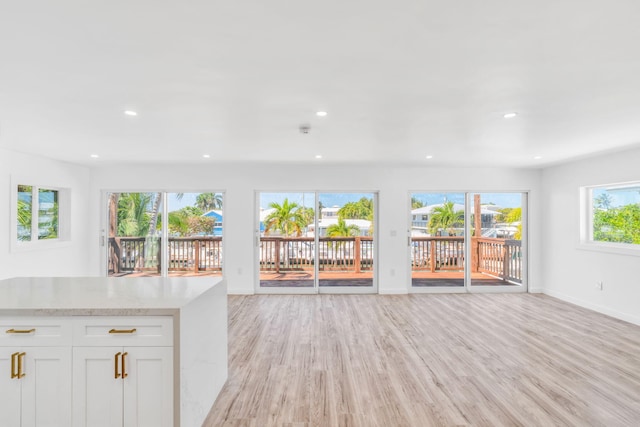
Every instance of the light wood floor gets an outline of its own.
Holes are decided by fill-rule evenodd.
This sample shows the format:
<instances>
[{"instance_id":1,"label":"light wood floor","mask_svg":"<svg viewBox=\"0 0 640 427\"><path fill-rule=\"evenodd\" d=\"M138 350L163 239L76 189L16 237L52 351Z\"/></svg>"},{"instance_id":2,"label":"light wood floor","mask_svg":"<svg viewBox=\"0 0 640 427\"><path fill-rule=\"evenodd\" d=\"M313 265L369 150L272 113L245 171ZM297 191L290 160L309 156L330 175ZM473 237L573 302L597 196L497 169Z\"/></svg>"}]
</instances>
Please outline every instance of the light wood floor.
<instances>
[{"instance_id":1,"label":"light wood floor","mask_svg":"<svg viewBox=\"0 0 640 427\"><path fill-rule=\"evenodd\" d=\"M359 295L269 296L229 296L229 379L203 426L364 426L556 426L638 426L640 422L640 328L545 296L525 294L510 295L442 294L401 296Z\"/></svg>"}]
</instances>

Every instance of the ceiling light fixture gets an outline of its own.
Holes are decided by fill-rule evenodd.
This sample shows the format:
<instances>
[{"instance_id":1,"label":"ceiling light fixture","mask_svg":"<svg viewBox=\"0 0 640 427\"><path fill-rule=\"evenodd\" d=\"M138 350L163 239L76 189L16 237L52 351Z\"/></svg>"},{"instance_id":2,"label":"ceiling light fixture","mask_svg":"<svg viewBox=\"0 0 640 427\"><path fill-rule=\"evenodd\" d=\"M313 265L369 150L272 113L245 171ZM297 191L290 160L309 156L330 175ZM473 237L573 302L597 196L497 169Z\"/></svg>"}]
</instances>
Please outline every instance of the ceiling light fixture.
<instances>
[{"instance_id":1,"label":"ceiling light fixture","mask_svg":"<svg viewBox=\"0 0 640 427\"><path fill-rule=\"evenodd\" d=\"M322 155L318 154L316 155L315 156L316 159L321 159L322 157Z\"/></svg>"},{"instance_id":2,"label":"ceiling light fixture","mask_svg":"<svg viewBox=\"0 0 640 427\"><path fill-rule=\"evenodd\" d=\"M535 160L543 159L542 158L542 156L538 155L537 155L532 158Z\"/></svg>"},{"instance_id":3,"label":"ceiling light fixture","mask_svg":"<svg viewBox=\"0 0 640 427\"><path fill-rule=\"evenodd\" d=\"M426 159L432 159L433 157L433 155L428 155L427 154Z\"/></svg>"},{"instance_id":4,"label":"ceiling light fixture","mask_svg":"<svg viewBox=\"0 0 640 427\"><path fill-rule=\"evenodd\" d=\"M91 154L90 157L93 158L99 158L99 155L95 154Z\"/></svg>"},{"instance_id":5,"label":"ceiling light fixture","mask_svg":"<svg viewBox=\"0 0 640 427\"><path fill-rule=\"evenodd\" d=\"M517 113L516 112L513 112L509 113L505 113L503 117L507 119L516 117L517 115Z\"/></svg>"},{"instance_id":6,"label":"ceiling light fixture","mask_svg":"<svg viewBox=\"0 0 640 427\"><path fill-rule=\"evenodd\" d=\"M316 115L320 117L324 117L327 116L327 112L325 111L320 111L316 112Z\"/></svg>"},{"instance_id":7,"label":"ceiling light fixture","mask_svg":"<svg viewBox=\"0 0 640 427\"><path fill-rule=\"evenodd\" d=\"M138 113L135 111L129 110L125 110L124 113L125 115L132 116L137 116Z\"/></svg>"},{"instance_id":8,"label":"ceiling light fixture","mask_svg":"<svg viewBox=\"0 0 640 427\"><path fill-rule=\"evenodd\" d=\"M208 154L203 154L202 158L203 157L204 158L208 158L212 157Z\"/></svg>"}]
</instances>

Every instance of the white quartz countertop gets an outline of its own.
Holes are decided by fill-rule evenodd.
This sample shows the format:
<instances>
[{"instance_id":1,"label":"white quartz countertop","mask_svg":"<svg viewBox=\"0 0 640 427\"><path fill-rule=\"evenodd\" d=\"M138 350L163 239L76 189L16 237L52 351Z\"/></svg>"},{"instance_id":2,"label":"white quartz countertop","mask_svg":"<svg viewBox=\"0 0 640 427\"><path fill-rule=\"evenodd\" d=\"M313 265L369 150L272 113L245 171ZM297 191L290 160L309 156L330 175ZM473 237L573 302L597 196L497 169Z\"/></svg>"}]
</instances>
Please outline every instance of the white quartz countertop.
<instances>
[{"instance_id":1,"label":"white quartz countertop","mask_svg":"<svg viewBox=\"0 0 640 427\"><path fill-rule=\"evenodd\" d=\"M63 277L13 278L0 281L0 314L11 315L21 314L28 315L176 315L181 309L218 284L222 282L222 277L208 277L175 277L171 278L151 277L127 278L79 277Z\"/></svg>"}]
</instances>

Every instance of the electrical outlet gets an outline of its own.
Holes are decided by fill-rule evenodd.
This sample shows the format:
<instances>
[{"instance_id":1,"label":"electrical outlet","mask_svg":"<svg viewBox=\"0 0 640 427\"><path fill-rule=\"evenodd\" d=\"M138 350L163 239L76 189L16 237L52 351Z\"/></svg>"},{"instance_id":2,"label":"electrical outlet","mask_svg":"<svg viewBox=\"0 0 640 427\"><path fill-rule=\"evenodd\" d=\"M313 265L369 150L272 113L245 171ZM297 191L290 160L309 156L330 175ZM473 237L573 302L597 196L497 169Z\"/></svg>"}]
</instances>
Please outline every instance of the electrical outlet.
<instances>
[{"instance_id":1,"label":"electrical outlet","mask_svg":"<svg viewBox=\"0 0 640 427\"><path fill-rule=\"evenodd\" d=\"M603 288L603 283L604 282L600 281L596 283L596 288L597 290L601 290L602 292Z\"/></svg>"}]
</instances>

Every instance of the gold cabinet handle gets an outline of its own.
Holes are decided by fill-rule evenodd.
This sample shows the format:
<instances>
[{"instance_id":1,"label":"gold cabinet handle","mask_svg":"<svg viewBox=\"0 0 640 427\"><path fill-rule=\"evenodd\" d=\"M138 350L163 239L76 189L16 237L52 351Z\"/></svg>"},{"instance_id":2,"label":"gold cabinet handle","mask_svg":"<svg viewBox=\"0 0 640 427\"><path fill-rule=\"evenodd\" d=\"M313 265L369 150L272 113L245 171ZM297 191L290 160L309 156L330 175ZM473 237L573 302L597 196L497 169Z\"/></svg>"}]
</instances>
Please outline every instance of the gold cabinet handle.
<instances>
[{"instance_id":1,"label":"gold cabinet handle","mask_svg":"<svg viewBox=\"0 0 640 427\"><path fill-rule=\"evenodd\" d=\"M132 329L125 330L113 329L109 330L109 334L131 334L136 332L136 328L132 328Z\"/></svg>"},{"instance_id":2,"label":"gold cabinet handle","mask_svg":"<svg viewBox=\"0 0 640 427\"><path fill-rule=\"evenodd\" d=\"M122 375L119 372L118 361L121 354L121 352L119 352L115 354L114 359L114 378L117 379Z\"/></svg>"},{"instance_id":3,"label":"gold cabinet handle","mask_svg":"<svg viewBox=\"0 0 640 427\"><path fill-rule=\"evenodd\" d=\"M26 354L25 352L20 352L22 353L18 353L17 357L18 361L17 365L18 371L17 378L22 378L26 375L23 371L23 366L24 358Z\"/></svg>"},{"instance_id":4,"label":"gold cabinet handle","mask_svg":"<svg viewBox=\"0 0 640 427\"><path fill-rule=\"evenodd\" d=\"M18 330L13 328L6 330L7 335L8 334L26 334L35 332L36 330L37 329L33 328L26 330Z\"/></svg>"},{"instance_id":5,"label":"gold cabinet handle","mask_svg":"<svg viewBox=\"0 0 640 427\"><path fill-rule=\"evenodd\" d=\"M18 357L19 353L18 352L11 354L11 379L18 378L18 374L16 371L16 364Z\"/></svg>"},{"instance_id":6,"label":"gold cabinet handle","mask_svg":"<svg viewBox=\"0 0 640 427\"><path fill-rule=\"evenodd\" d=\"M128 373L126 371L125 362L125 358L128 354L128 352L124 352L121 357L122 365L122 377L123 379L127 377L128 377Z\"/></svg>"}]
</instances>

